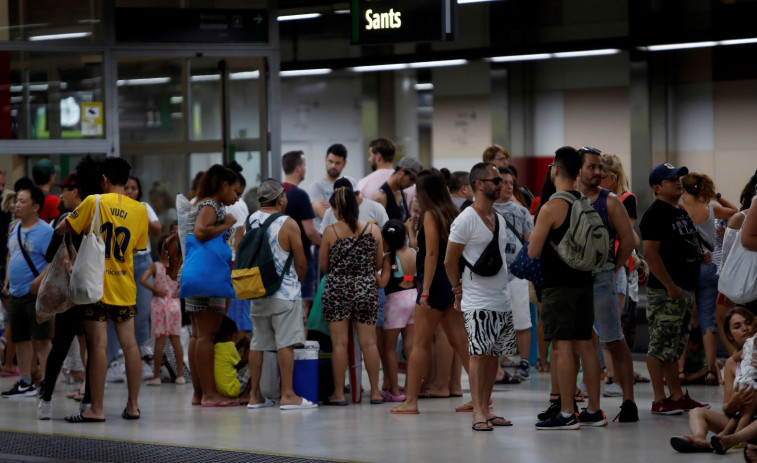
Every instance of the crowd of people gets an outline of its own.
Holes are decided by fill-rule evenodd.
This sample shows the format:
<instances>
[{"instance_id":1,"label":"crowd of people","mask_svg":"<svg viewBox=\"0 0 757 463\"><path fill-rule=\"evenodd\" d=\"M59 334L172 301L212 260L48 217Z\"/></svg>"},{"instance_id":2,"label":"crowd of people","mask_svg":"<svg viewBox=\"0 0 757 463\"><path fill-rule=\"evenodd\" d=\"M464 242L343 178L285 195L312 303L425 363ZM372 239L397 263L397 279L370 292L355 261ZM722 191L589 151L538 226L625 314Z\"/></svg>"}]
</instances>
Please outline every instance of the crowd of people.
<instances>
[{"instance_id":1,"label":"crowd of people","mask_svg":"<svg viewBox=\"0 0 757 463\"><path fill-rule=\"evenodd\" d=\"M548 407L536 417L536 430L571 430L609 425L600 397L623 397L617 420L623 424L640 421L633 384L648 380L634 369L632 358L640 286L646 285L649 338L646 361L654 395L650 413L666 416L690 411L691 435L671 438L671 446L681 452L721 452L757 437L753 416L755 301L738 305L718 292L718 278L737 238L746 250L757 250L757 212L751 206L756 194L757 173L748 180L737 206L719 194L710 176L664 162L648 174L655 201L644 211L639 211L620 158L591 147L557 149L538 196L517 183L518 173L507 150L493 144L468 171L436 170L407 155L395 162L395 144L381 137L368 145L371 173L359 181L342 175L348 156L345 146L331 145L325 155L326 176L301 189L307 173L303 151L283 154L284 181L268 178L255 189L259 208L251 212L241 199L247 186L239 164L215 165L196 178L185 210L165 200L154 187L149 196L160 202L161 218L143 197L141 184L123 158L86 158L61 183L54 183L56 168L46 159L34 164L33 179L23 178L3 194L2 221L5 258L3 301L9 319L2 340L2 376L20 376L2 398L38 397L37 418L50 420L52 394L61 371L80 372L81 389L69 395L80 402L79 411L65 418L72 423L105 421L104 382L125 380L129 392L122 419L140 419L138 397L142 380L149 386L192 383L192 404L206 408L245 405L251 410L275 406L260 387L265 351L275 351L280 373L280 410L311 409L320 404L294 392L294 349L315 338L330 355L334 387L320 405L348 406L345 378L357 345L368 376L370 404L396 403L390 414L420 414L419 398L462 397L461 370L466 369L472 398L454 410L472 413L472 431L488 431L513 423L491 408L494 383L516 384L531 379L531 328L536 325L538 352L535 370L552 375ZM104 241L105 265L101 300L92 304L73 305L50 320L37 317L38 298L59 247L77 248L96 223ZM275 285L250 299L235 296L232 284L232 259L241 259L248 235L260 235L273 263L259 271L274 275ZM681 384L724 385L723 414L693 399ZM603 258L593 264L567 248L577 240ZM716 355L719 338L732 356L722 365ZM213 276L200 287L192 283L202 271ZM61 188L60 198L48 193L53 183ZM536 305L538 317L532 320L531 303ZM502 367L515 365L512 376Z\"/></svg>"}]
</instances>

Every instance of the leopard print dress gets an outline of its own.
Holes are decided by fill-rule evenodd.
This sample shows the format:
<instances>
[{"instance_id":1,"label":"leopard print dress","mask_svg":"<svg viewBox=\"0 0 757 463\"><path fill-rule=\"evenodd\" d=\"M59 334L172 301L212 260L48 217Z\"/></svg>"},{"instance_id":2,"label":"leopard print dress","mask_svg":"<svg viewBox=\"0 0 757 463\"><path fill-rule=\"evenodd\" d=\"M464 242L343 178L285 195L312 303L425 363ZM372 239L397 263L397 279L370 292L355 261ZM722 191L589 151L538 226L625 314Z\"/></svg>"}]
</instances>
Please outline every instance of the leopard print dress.
<instances>
[{"instance_id":1,"label":"leopard print dress","mask_svg":"<svg viewBox=\"0 0 757 463\"><path fill-rule=\"evenodd\" d=\"M376 325L379 306L377 283L375 276L376 262L376 255L378 243L369 231L359 236L337 239L329 252L329 273L326 279L322 299L322 308L324 319L328 322L334 322L349 320L370 325Z\"/></svg>"}]
</instances>

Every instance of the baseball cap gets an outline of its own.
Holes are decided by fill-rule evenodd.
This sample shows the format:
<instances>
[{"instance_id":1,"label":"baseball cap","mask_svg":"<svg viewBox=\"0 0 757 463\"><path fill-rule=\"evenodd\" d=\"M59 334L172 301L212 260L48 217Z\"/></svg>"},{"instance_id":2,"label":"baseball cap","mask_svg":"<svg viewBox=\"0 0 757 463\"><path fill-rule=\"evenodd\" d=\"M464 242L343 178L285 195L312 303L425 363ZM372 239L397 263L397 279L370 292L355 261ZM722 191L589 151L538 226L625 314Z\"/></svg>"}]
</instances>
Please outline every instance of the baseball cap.
<instances>
[{"instance_id":1,"label":"baseball cap","mask_svg":"<svg viewBox=\"0 0 757 463\"><path fill-rule=\"evenodd\" d=\"M291 185L287 183L282 183L277 180L272 178L268 178L262 182L258 188L257 197L258 201L262 203L273 201L281 195L284 191L288 191L291 189Z\"/></svg>"},{"instance_id":2,"label":"baseball cap","mask_svg":"<svg viewBox=\"0 0 757 463\"><path fill-rule=\"evenodd\" d=\"M684 166L677 168L671 164L666 162L655 167L649 175L649 182L650 186L659 185L664 180L677 176L681 177L688 174L688 168Z\"/></svg>"},{"instance_id":3,"label":"baseball cap","mask_svg":"<svg viewBox=\"0 0 757 463\"><path fill-rule=\"evenodd\" d=\"M334 183L334 189L345 187L349 186L354 192L358 191L357 186L357 181L352 177L348 176L344 176L337 179Z\"/></svg>"},{"instance_id":4,"label":"baseball cap","mask_svg":"<svg viewBox=\"0 0 757 463\"><path fill-rule=\"evenodd\" d=\"M54 173L60 171L59 167L52 164L50 160L45 158L38 161L33 165L32 170L33 175L38 176L46 176L48 177Z\"/></svg>"},{"instance_id":5,"label":"baseball cap","mask_svg":"<svg viewBox=\"0 0 757 463\"><path fill-rule=\"evenodd\" d=\"M424 168L418 159L410 157L405 157L401 159L397 165L397 168L403 168L407 172L411 174L416 175Z\"/></svg>"},{"instance_id":6,"label":"baseball cap","mask_svg":"<svg viewBox=\"0 0 757 463\"><path fill-rule=\"evenodd\" d=\"M77 178L77 174L75 173L70 173L63 181L63 182L53 184L62 188L76 188L77 184L76 180Z\"/></svg>"}]
</instances>

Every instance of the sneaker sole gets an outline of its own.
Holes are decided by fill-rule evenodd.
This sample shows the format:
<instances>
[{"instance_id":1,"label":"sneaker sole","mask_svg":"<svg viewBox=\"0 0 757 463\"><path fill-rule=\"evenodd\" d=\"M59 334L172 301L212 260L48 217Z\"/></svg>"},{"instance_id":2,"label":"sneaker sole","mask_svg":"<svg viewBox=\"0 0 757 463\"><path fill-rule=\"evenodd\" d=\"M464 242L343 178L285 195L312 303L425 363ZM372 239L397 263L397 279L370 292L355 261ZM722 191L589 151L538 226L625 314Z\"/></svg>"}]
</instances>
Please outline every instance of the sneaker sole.
<instances>
[{"instance_id":1,"label":"sneaker sole","mask_svg":"<svg viewBox=\"0 0 757 463\"><path fill-rule=\"evenodd\" d=\"M518 379L522 381L526 381L530 379L530 374L528 375L523 375L516 373L513 376Z\"/></svg>"},{"instance_id":2,"label":"sneaker sole","mask_svg":"<svg viewBox=\"0 0 757 463\"><path fill-rule=\"evenodd\" d=\"M33 397L36 398L38 392L34 391L30 391L30 392L20 394L16 394L8 396L9 395L3 395L2 398L9 399L31 398Z\"/></svg>"},{"instance_id":3,"label":"sneaker sole","mask_svg":"<svg viewBox=\"0 0 757 463\"><path fill-rule=\"evenodd\" d=\"M611 393L603 392L602 396L605 397L609 398L618 397L622 397L622 392L620 393Z\"/></svg>"},{"instance_id":4,"label":"sneaker sole","mask_svg":"<svg viewBox=\"0 0 757 463\"><path fill-rule=\"evenodd\" d=\"M682 410L689 411L697 408L710 409L711 407L711 405L709 404L703 404L702 406L698 407L689 408L685 408Z\"/></svg>"},{"instance_id":5,"label":"sneaker sole","mask_svg":"<svg viewBox=\"0 0 757 463\"><path fill-rule=\"evenodd\" d=\"M581 425L582 424L578 423L574 425L563 426L553 427L542 427L536 426L537 431L538 430L579 430L581 429Z\"/></svg>"},{"instance_id":6,"label":"sneaker sole","mask_svg":"<svg viewBox=\"0 0 757 463\"><path fill-rule=\"evenodd\" d=\"M593 427L603 427L608 425L608 421L605 419L601 421L591 422L580 422L581 427L582 426Z\"/></svg>"},{"instance_id":7,"label":"sneaker sole","mask_svg":"<svg viewBox=\"0 0 757 463\"><path fill-rule=\"evenodd\" d=\"M679 410L663 411L654 411L650 412L653 414L662 415L680 415L684 413L684 409L677 409Z\"/></svg>"}]
</instances>

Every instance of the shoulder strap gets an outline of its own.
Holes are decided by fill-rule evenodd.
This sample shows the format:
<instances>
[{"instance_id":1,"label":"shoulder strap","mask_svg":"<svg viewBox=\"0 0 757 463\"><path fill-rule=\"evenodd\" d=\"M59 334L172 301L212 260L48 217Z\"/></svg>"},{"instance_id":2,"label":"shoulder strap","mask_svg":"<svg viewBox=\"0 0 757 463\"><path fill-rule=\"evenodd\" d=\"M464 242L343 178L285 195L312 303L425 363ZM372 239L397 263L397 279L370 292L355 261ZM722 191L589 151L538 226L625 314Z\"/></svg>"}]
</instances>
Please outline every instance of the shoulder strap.
<instances>
[{"instance_id":1,"label":"shoulder strap","mask_svg":"<svg viewBox=\"0 0 757 463\"><path fill-rule=\"evenodd\" d=\"M96 229L99 233L100 228L99 217L99 211L100 195L98 194L95 199L94 214L89 233L93 233Z\"/></svg>"},{"instance_id":2,"label":"shoulder strap","mask_svg":"<svg viewBox=\"0 0 757 463\"><path fill-rule=\"evenodd\" d=\"M271 214L261 225L261 228L266 229L277 219L282 216L284 215L280 213L273 213L275 214Z\"/></svg>"},{"instance_id":3,"label":"shoulder strap","mask_svg":"<svg viewBox=\"0 0 757 463\"><path fill-rule=\"evenodd\" d=\"M551 196L550 199L557 198L562 199L566 201L571 205L576 201L576 197L570 193L566 191L558 191Z\"/></svg>"},{"instance_id":4,"label":"shoulder strap","mask_svg":"<svg viewBox=\"0 0 757 463\"><path fill-rule=\"evenodd\" d=\"M511 230L512 232L521 243L522 244L526 243L525 242L523 235L521 234L512 226L504 215L505 214L501 214L506 224L507 228Z\"/></svg>"},{"instance_id":5,"label":"shoulder strap","mask_svg":"<svg viewBox=\"0 0 757 463\"><path fill-rule=\"evenodd\" d=\"M19 220L17 227L17 237L18 241L22 254L26 261L34 277L38 277L40 273L37 270L26 251L21 240L21 223Z\"/></svg>"}]
</instances>

